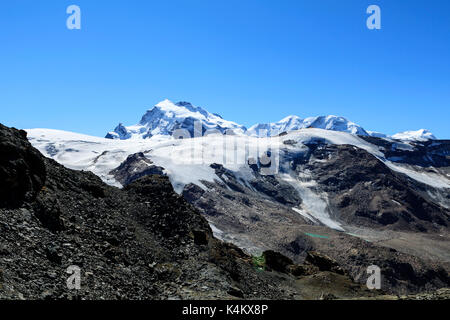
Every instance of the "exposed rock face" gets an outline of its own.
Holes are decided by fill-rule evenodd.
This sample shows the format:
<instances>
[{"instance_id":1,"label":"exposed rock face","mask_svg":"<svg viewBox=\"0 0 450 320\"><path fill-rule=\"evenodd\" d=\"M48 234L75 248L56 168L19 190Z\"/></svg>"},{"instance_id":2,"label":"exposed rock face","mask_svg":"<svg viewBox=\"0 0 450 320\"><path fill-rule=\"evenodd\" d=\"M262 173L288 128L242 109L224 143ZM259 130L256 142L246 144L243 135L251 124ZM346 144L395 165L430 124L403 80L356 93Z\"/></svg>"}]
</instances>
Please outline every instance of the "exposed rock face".
<instances>
[{"instance_id":1,"label":"exposed rock face","mask_svg":"<svg viewBox=\"0 0 450 320\"><path fill-rule=\"evenodd\" d=\"M413 141L409 142L410 147L412 144L413 148L409 147L405 148L405 144L399 141L391 141L383 139L378 139L370 136L360 137L373 144L380 146L384 148L384 153L386 158L396 162L403 163L425 167L433 166L434 167L450 167L450 161L449 154L450 146L450 140L439 140Z\"/></svg>"},{"instance_id":2,"label":"exposed rock face","mask_svg":"<svg viewBox=\"0 0 450 320\"><path fill-rule=\"evenodd\" d=\"M44 184L46 175L44 162L42 161L40 153L30 145L26 139L26 131L12 131L0 124L0 129L1 133L0 138L0 172L0 206L15 206L19 205L24 201L28 201L33 200Z\"/></svg>"},{"instance_id":3,"label":"exposed rock face","mask_svg":"<svg viewBox=\"0 0 450 320\"><path fill-rule=\"evenodd\" d=\"M344 271L335 260L325 255L318 253L319 252L310 251L307 255L305 262L309 263L315 266L317 266L320 271L331 271L340 274L344 274L345 272Z\"/></svg>"},{"instance_id":4,"label":"exposed rock face","mask_svg":"<svg viewBox=\"0 0 450 320\"><path fill-rule=\"evenodd\" d=\"M290 266L294 264L292 260L285 256L277 252L270 250L268 250L263 253L265 260L266 267L281 272L288 272L289 265Z\"/></svg>"},{"instance_id":5,"label":"exposed rock face","mask_svg":"<svg viewBox=\"0 0 450 320\"><path fill-rule=\"evenodd\" d=\"M351 146L344 145L340 146L324 145L314 149L312 155L315 159L327 161L314 161L295 167L298 172L306 170L311 172L323 191L327 192L332 201L339 218L347 223L362 226L369 226L375 228L388 225L396 229L402 229L422 231L429 229L438 229L434 226L447 227L450 217L450 210L436 204L423 194L424 186L412 181L405 176L391 170L379 160L364 150Z\"/></svg>"},{"instance_id":6,"label":"exposed rock face","mask_svg":"<svg viewBox=\"0 0 450 320\"><path fill-rule=\"evenodd\" d=\"M152 161L145 157L144 153L140 152L129 156L127 158L120 166L110 172L111 175L124 186L129 184L144 176L156 174L159 175L163 175L163 168L158 166L153 165Z\"/></svg>"},{"instance_id":7,"label":"exposed rock face","mask_svg":"<svg viewBox=\"0 0 450 320\"><path fill-rule=\"evenodd\" d=\"M273 176L259 174L258 170L254 169L255 178L249 184L257 191L279 203L286 205L290 205L295 206L300 204L302 200L295 188L283 181L278 180ZM238 192L245 193L248 189L235 177L234 173L219 164L212 164L211 166L215 171L216 175L221 178L223 183L231 189Z\"/></svg>"}]
</instances>

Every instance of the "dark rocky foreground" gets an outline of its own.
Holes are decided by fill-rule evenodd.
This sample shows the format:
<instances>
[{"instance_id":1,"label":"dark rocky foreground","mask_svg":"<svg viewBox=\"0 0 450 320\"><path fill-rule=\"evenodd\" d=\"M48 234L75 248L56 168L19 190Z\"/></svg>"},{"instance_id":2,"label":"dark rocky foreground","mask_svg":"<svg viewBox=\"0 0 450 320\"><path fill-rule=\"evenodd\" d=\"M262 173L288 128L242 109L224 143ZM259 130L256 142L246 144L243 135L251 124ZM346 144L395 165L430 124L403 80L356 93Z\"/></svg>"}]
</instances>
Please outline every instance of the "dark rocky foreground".
<instances>
[{"instance_id":1,"label":"dark rocky foreground","mask_svg":"<svg viewBox=\"0 0 450 320\"><path fill-rule=\"evenodd\" d=\"M258 262L235 246L215 239L207 222L195 208L174 192L167 176L149 175L130 184L122 190L105 185L95 174L70 170L43 156L28 143L25 132L0 125L0 299L230 299L234 298L269 299L301 299L374 297L380 294L353 282L334 260L319 253L310 253L307 261L301 265L278 253L269 250ZM81 290L68 290L66 280L70 275L66 273L67 268L74 265L81 269Z\"/></svg>"}]
</instances>

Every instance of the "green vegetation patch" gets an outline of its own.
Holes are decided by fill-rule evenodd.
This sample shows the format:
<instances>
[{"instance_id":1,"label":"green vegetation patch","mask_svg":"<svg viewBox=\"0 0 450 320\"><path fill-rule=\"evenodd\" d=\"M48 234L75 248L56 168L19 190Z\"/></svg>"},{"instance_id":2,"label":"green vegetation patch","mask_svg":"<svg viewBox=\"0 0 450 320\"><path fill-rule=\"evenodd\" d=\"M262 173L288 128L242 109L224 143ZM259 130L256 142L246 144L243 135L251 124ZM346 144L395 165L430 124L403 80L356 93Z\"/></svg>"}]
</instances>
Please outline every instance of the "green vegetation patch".
<instances>
[{"instance_id":1,"label":"green vegetation patch","mask_svg":"<svg viewBox=\"0 0 450 320\"><path fill-rule=\"evenodd\" d=\"M253 266L259 270L263 270L265 269L265 265L266 261L265 260L265 256L263 255L259 256L252 256L252 262Z\"/></svg>"}]
</instances>

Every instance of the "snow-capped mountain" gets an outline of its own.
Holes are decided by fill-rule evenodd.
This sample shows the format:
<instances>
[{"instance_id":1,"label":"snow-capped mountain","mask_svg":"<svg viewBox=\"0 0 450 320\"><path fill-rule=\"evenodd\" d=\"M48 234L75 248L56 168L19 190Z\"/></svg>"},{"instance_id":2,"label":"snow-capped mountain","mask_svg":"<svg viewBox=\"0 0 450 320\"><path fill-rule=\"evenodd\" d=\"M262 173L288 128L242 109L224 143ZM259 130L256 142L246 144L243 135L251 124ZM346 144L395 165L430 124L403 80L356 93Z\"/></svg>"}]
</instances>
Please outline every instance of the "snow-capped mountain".
<instances>
[{"instance_id":1,"label":"snow-capped mountain","mask_svg":"<svg viewBox=\"0 0 450 320\"><path fill-rule=\"evenodd\" d=\"M297 130L307 128L313 128L344 132L362 136L370 136L380 138L393 139L405 141L421 141L436 140L437 138L429 131L425 129L421 129L416 131L407 131L395 134L391 136L379 132L366 130L357 124L350 121L343 117L331 115L325 116L310 117L303 119L295 115L291 115L279 121L274 123L256 124L249 128L246 133L251 136L258 137L271 136L275 136L284 132L286 133Z\"/></svg>"},{"instance_id":2,"label":"snow-capped mountain","mask_svg":"<svg viewBox=\"0 0 450 320\"><path fill-rule=\"evenodd\" d=\"M305 119L301 119L300 117L291 115L275 123L261 124L257 124L251 127L247 132L250 136L274 136L284 132L288 132L306 128L315 128L336 131L346 132L358 135L367 136L368 134L362 127L350 121L345 118L332 115L313 117L309 117Z\"/></svg>"},{"instance_id":3,"label":"snow-capped mountain","mask_svg":"<svg viewBox=\"0 0 450 320\"><path fill-rule=\"evenodd\" d=\"M419 141L436 140L436 137L429 131L425 129L419 129L421 130L413 131L407 131L395 134L391 137L394 139L402 140L407 141Z\"/></svg>"},{"instance_id":4,"label":"snow-capped mountain","mask_svg":"<svg viewBox=\"0 0 450 320\"><path fill-rule=\"evenodd\" d=\"M297 116L292 115L283 119L278 122L274 123L256 124L249 128L247 132L248 135L257 137L258 136L275 136L283 132L288 132L304 128L303 124L303 120Z\"/></svg>"},{"instance_id":5,"label":"snow-capped mountain","mask_svg":"<svg viewBox=\"0 0 450 320\"><path fill-rule=\"evenodd\" d=\"M182 102L174 103L166 99L156 105L145 113L138 124L130 126L125 126L121 123L111 132L106 135L106 138L123 140L130 139L145 139L157 135L172 135L175 130L182 129L187 130L192 138L195 136L194 131L200 131L200 127L195 129L195 123L200 123L202 132L195 133L200 135L207 130L218 130L222 133L231 129L235 133L242 133L246 131L245 127L230 121L224 120L220 115L211 113L198 106L195 106L188 102Z\"/></svg>"},{"instance_id":6,"label":"snow-capped mountain","mask_svg":"<svg viewBox=\"0 0 450 320\"><path fill-rule=\"evenodd\" d=\"M121 123L112 131L106 134L106 138L123 140L134 139L146 139L155 136L170 136L177 130L181 129L191 137L196 137L204 135L206 131L223 133L244 134L254 137L269 137L306 128L313 128L344 132L356 135L410 141L424 141L437 139L432 133L424 129L399 133L392 136L373 131L367 131L359 125L343 117L331 115L302 118L292 115L274 123L264 123L256 124L248 129L244 126L224 119L219 114L211 113L200 107L195 106L188 102L180 102L174 103L167 99L157 104L143 115L139 123L135 125L126 126Z\"/></svg>"}]
</instances>

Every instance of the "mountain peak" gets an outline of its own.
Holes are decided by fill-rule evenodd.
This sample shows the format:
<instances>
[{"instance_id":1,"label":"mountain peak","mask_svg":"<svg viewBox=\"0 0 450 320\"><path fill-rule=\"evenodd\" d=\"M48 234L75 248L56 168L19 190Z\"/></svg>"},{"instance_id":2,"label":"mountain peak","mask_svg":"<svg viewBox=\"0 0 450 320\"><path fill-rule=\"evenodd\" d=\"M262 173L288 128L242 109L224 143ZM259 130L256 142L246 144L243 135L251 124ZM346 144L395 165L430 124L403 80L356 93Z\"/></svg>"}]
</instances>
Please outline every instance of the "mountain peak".
<instances>
[{"instance_id":1,"label":"mountain peak","mask_svg":"<svg viewBox=\"0 0 450 320\"><path fill-rule=\"evenodd\" d=\"M233 122L225 120L219 115L211 113L200 107L192 105L190 102L182 101L174 103L168 99L166 99L158 103L144 114L138 124L130 126L119 125L114 130L106 135L106 138L123 140L128 139L142 139L149 138L155 135L171 135L175 130L182 129L186 130L193 138L194 134L194 123L197 122L201 123L202 131L211 130L218 130L222 132L229 130L245 133L246 128Z\"/></svg>"},{"instance_id":2,"label":"mountain peak","mask_svg":"<svg viewBox=\"0 0 450 320\"><path fill-rule=\"evenodd\" d=\"M368 134L363 128L343 117L331 115L325 116L309 117L305 119L301 119L299 116L291 115L275 123L258 124L253 126L248 130L248 134L252 136L262 136L267 135L274 136L283 132L287 132L307 128L316 128L337 131L341 131L359 135L367 136Z\"/></svg>"}]
</instances>

